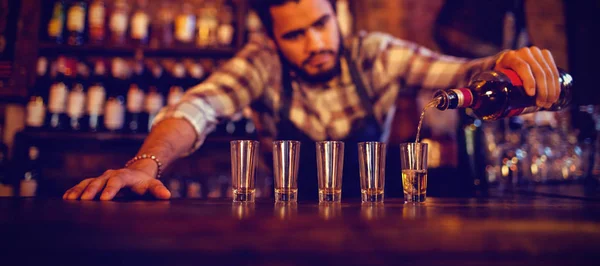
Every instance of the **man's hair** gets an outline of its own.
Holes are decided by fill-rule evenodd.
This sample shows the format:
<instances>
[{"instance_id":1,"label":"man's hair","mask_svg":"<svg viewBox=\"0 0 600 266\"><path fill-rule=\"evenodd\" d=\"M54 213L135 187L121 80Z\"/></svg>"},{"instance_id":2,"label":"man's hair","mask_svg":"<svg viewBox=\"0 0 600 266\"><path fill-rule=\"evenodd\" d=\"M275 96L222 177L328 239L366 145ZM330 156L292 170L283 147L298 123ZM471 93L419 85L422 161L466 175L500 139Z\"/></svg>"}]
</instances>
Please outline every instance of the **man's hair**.
<instances>
[{"instance_id":1,"label":"man's hair","mask_svg":"<svg viewBox=\"0 0 600 266\"><path fill-rule=\"evenodd\" d=\"M251 8L255 10L261 21L265 30L270 37L274 37L273 34L273 24L272 17L270 12L270 8L274 6L278 6L283 5L289 2L294 2L298 3L302 0L250 0ZM332 6L334 10L336 9L335 0L327 0Z\"/></svg>"}]
</instances>

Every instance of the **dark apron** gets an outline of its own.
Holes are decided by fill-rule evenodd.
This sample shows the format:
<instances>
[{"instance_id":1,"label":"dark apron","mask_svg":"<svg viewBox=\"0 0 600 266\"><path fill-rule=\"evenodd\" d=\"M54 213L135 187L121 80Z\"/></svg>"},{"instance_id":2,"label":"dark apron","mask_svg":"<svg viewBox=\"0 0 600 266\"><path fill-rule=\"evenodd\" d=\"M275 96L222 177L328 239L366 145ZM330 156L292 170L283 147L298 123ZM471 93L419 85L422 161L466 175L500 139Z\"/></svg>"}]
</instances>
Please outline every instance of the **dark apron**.
<instances>
[{"instance_id":1,"label":"dark apron","mask_svg":"<svg viewBox=\"0 0 600 266\"><path fill-rule=\"evenodd\" d=\"M360 197L360 187L358 157L358 150L357 143L364 141L379 141L382 131L378 122L373 113L373 105L370 100L364 83L361 78L357 68L348 53L343 53L348 64L353 83L354 83L362 105L365 109L367 114L364 118L356 120L352 123L350 134L344 139L339 140L345 142L344 164L342 188L342 198L356 198ZM282 80L283 84L283 92L281 100L282 106L280 113L280 119L277 127L279 132L276 140L295 140L301 142L300 159L300 164L298 176L298 196L301 201L318 199L318 184L315 141L298 128L290 119L290 109L292 101L293 89L289 69L283 66Z\"/></svg>"}]
</instances>

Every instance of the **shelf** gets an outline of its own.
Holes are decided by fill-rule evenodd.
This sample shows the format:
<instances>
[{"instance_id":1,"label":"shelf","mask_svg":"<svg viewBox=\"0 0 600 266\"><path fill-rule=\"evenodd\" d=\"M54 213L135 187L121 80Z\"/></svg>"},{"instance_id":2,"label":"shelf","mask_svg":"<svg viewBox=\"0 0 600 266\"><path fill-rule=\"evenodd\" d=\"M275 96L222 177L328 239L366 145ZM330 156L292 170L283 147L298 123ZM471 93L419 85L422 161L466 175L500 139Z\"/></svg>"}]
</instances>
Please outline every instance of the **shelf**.
<instances>
[{"instance_id":1,"label":"shelf","mask_svg":"<svg viewBox=\"0 0 600 266\"><path fill-rule=\"evenodd\" d=\"M111 56L133 56L139 52L143 53L145 57L206 57L229 58L234 56L236 52L236 49L229 47L199 48L153 48L145 47L123 46L90 45L78 46L71 46L63 44L47 43L40 43L39 48L41 55L55 55L60 54L82 56L96 55Z\"/></svg>"},{"instance_id":2,"label":"shelf","mask_svg":"<svg viewBox=\"0 0 600 266\"><path fill-rule=\"evenodd\" d=\"M18 133L27 138L39 140L56 141L79 141L110 142L139 142L140 144L144 141L148 134L144 133L123 133L101 132L79 132L57 131L34 131L24 130ZM228 143L233 140L239 139L243 139L243 137L209 135L205 142L216 143Z\"/></svg>"}]
</instances>

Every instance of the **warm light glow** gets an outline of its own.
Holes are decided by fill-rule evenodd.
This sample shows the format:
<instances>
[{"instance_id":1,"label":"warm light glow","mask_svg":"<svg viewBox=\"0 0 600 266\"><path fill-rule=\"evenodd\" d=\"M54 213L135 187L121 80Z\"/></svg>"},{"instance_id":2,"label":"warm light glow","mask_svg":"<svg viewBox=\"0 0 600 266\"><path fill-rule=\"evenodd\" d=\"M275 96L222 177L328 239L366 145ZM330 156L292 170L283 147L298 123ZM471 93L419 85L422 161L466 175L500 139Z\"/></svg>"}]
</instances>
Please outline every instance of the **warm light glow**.
<instances>
[{"instance_id":1,"label":"warm light glow","mask_svg":"<svg viewBox=\"0 0 600 266\"><path fill-rule=\"evenodd\" d=\"M538 170L538 165L536 164L532 164L531 167L531 172L534 176L535 175L537 174L539 169Z\"/></svg>"},{"instance_id":2,"label":"warm light glow","mask_svg":"<svg viewBox=\"0 0 600 266\"><path fill-rule=\"evenodd\" d=\"M422 143L427 143L428 145L428 167L432 168L436 168L440 166L441 164L441 153L442 148L440 143L436 141L429 139L424 139L423 138Z\"/></svg>"},{"instance_id":3,"label":"warm light glow","mask_svg":"<svg viewBox=\"0 0 600 266\"><path fill-rule=\"evenodd\" d=\"M501 169L501 172L503 177L507 177L509 173L509 169L508 166L504 165L503 165Z\"/></svg>"},{"instance_id":4,"label":"warm light glow","mask_svg":"<svg viewBox=\"0 0 600 266\"><path fill-rule=\"evenodd\" d=\"M567 167L563 167L562 170L562 174L564 179L567 179L569 176L569 171Z\"/></svg>"}]
</instances>

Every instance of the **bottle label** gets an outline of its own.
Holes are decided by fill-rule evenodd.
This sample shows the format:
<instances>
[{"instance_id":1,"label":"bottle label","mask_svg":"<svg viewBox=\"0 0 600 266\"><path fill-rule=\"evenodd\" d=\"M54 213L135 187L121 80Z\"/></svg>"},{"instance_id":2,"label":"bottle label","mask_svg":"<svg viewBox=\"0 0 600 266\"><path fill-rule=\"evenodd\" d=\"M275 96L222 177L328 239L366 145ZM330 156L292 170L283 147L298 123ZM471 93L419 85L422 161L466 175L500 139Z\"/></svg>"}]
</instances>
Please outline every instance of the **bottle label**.
<instances>
[{"instance_id":1,"label":"bottle label","mask_svg":"<svg viewBox=\"0 0 600 266\"><path fill-rule=\"evenodd\" d=\"M194 64L190 69L189 71L191 76L196 79L201 79L204 74L204 71L201 65L197 64Z\"/></svg>"},{"instance_id":2,"label":"bottle label","mask_svg":"<svg viewBox=\"0 0 600 266\"><path fill-rule=\"evenodd\" d=\"M134 39L141 40L146 38L148 34L148 32L149 18L147 14L143 12L137 12L133 15L132 19L131 32L131 37Z\"/></svg>"},{"instance_id":3,"label":"bottle label","mask_svg":"<svg viewBox=\"0 0 600 266\"><path fill-rule=\"evenodd\" d=\"M176 17L175 24L175 36L177 40L184 42L191 42L193 39L195 24L195 17L192 15L187 15L183 14Z\"/></svg>"},{"instance_id":4,"label":"bottle label","mask_svg":"<svg viewBox=\"0 0 600 266\"><path fill-rule=\"evenodd\" d=\"M121 102L115 99L112 99L107 102L105 112L105 127L110 130L118 130L122 128L124 124L125 111Z\"/></svg>"},{"instance_id":5,"label":"bottle label","mask_svg":"<svg viewBox=\"0 0 600 266\"><path fill-rule=\"evenodd\" d=\"M64 113L65 109L66 101L68 93L66 85L63 82L53 84L51 88L50 87L48 108L51 113Z\"/></svg>"},{"instance_id":6,"label":"bottle label","mask_svg":"<svg viewBox=\"0 0 600 266\"><path fill-rule=\"evenodd\" d=\"M99 85L93 85L95 86L91 86L88 90L88 97L87 110L88 114L93 115L99 115L103 114L103 108L105 100L106 95L104 87L103 87Z\"/></svg>"},{"instance_id":7,"label":"bottle label","mask_svg":"<svg viewBox=\"0 0 600 266\"><path fill-rule=\"evenodd\" d=\"M456 94L458 99L458 103L456 108L463 108L472 107L474 98L472 93L470 89L464 88L460 88L458 89L453 89L452 91Z\"/></svg>"},{"instance_id":8,"label":"bottle label","mask_svg":"<svg viewBox=\"0 0 600 266\"><path fill-rule=\"evenodd\" d=\"M85 10L82 6L78 5L74 5L69 9L67 27L69 31L83 32L85 27Z\"/></svg>"},{"instance_id":9,"label":"bottle label","mask_svg":"<svg viewBox=\"0 0 600 266\"><path fill-rule=\"evenodd\" d=\"M168 106L173 106L179 103L184 94L183 90L181 87L177 86L172 86L174 87L171 87L168 97L167 104L168 102Z\"/></svg>"},{"instance_id":10,"label":"bottle label","mask_svg":"<svg viewBox=\"0 0 600 266\"><path fill-rule=\"evenodd\" d=\"M131 113L140 113L143 111L144 101L144 92L141 90L136 86L131 86L128 92L127 97L127 110Z\"/></svg>"},{"instance_id":11,"label":"bottle label","mask_svg":"<svg viewBox=\"0 0 600 266\"><path fill-rule=\"evenodd\" d=\"M146 98L145 107L146 112L152 115L157 114L163 106L163 96L160 94L156 92L150 92Z\"/></svg>"},{"instance_id":12,"label":"bottle label","mask_svg":"<svg viewBox=\"0 0 600 266\"><path fill-rule=\"evenodd\" d=\"M115 12L111 17L109 26L111 30L112 31L120 35L124 34L126 32L127 26L127 15L123 12Z\"/></svg>"},{"instance_id":13,"label":"bottle label","mask_svg":"<svg viewBox=\"0 0 600 266\"><path fill-rule=\"evenodd\" d=\"M104 26L106 14L105 8L102 4L98 2L94 2L90 7L89 12L89 22L90 28L103 28Z\"/></svg>"},{"instance_id":14,"label":"bottle label","mask_svg":"<svg viewBox=\"0 0 600 266\"><path fill-rule=\"evenodd\" d=\"M43 101L41 97L37 97L35 101L30 101L27 105L27 111L26 124L31 127L39 127L43 126L45 117L45 109Z\"/></svg>"},{"instance_id":15,"label":"bottle label","mask_svg":"<svg viewBox=\"0 0 600 266\"><path fill-rule=\"evenodd\" d=\"M68 116L72 118L78 118L82 117L84 113L85 101L85 95L82 89L72 89L68 96L67 111Z\"/></svg>"}]
</instances>

